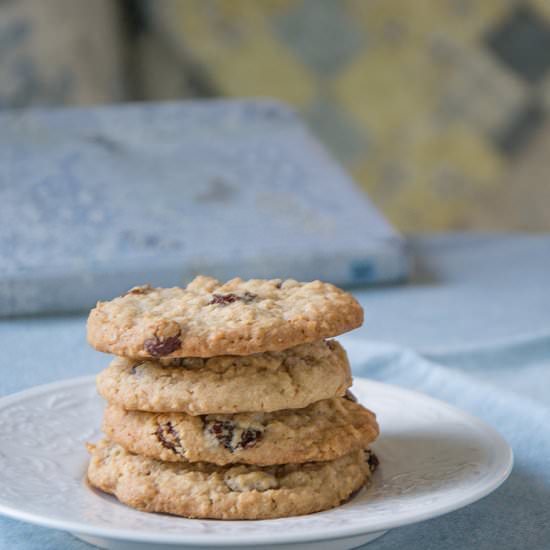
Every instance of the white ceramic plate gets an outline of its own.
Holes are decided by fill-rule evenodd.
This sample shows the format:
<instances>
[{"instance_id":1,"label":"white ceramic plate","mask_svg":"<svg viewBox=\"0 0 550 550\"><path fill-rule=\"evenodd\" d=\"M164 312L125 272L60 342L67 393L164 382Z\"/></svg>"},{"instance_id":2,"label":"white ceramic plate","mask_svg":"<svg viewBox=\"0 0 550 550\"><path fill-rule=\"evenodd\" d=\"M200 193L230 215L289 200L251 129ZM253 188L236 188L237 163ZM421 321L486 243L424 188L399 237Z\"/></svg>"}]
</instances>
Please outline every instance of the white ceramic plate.
<instances>
[{"instance_id":1,"label":"white ceramic plate","mask_svg":"<svg viewBox=\"0 0 550 550\"><path fill-rule=\"evenodd\" d=\"M34 388L0 400L0 513L24 521L71 532L80 538L104 548L122 549L139 548L155 549L229 546L242 547L285 545L295 548L338 549L351 548L372 540L387 530L447 513L478 500L498 487L509 475L512 465L512 451L501 436L491 427L451 406L420 394L377 382L356 378L353 390L361 402L376 412L381 426L381 437L373 446L381 462L371 487L346 504L333 510L300 517L257 521L230 521L194 520L136 511L89 487L84 479L88 456L83 443L100 438L99 428L103 402L96 394L93 377L85 377Z\"/></svg>"}]
</instances>

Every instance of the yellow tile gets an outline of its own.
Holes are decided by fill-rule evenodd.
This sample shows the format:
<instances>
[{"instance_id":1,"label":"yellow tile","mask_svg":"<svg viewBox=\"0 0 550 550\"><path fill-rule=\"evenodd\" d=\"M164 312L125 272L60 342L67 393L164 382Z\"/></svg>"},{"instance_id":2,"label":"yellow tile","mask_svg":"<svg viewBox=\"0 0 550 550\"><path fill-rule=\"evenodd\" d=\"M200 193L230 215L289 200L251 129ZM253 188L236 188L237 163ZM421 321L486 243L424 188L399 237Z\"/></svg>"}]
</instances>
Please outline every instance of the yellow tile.
<instances>
[{"instance_id":1,"label":"yellow tile","mask_svg":"<svg viewBox=\"0 0 550 550\"><path fill-rule=\"evenodd\" d=\"M256 43L254 48L236 55L234 59L219 58L213 67L216 76L215 80L226 94L234 96L270 96L300 106L307 104L316 93L315 84L308 73L290 55L289 57L283 49L267 40L262 43Z\"/></svg>"},{"instance_id":2,"label":"yellow tile","mask_svg":"<svg viewBox=\"0 0 550 550\"><path fill-rule=\"evenodd\" d=\"M372 0L367 2L360 0L356 0L347 3L348 9L353 15L358 24L362 25L376 43L391 39L395 32L399 31L414 38L426 41L438 35L450 37L467 42L477 39L481 33L503 17L510 8L509 2L501 0L487 0L465 3L461 9L459 2L440 0L420 0L416 1L396 0Z\"/></svg>"},{"instance_id":3,"label":"yellow tile","mask_svg":"<svg viewBox=\"0 0 550 550\"><path fill-rule=\"evenodd\" d=\"M166 11L165 20L167 24L172 25L175 32L175 38L179 47L185 47L189 55L207 63L213 58L226 52L239 47L250 41L251 27L257 22L262 22L262 16L256 11L246 11L238 16L226 16L228 5L224 2L202 2L194 0L187 0L183 2L176 0L170 0L172 8Z\"/></svg>"},{"instance_id":4,"label":"yellow tile","mask_svg":"<svg viewBox=\"0 0 550 550\"><path fill-rule=\"evenodd\" d=\"M450 64L448 74L446 78L441 79L439 92L441 96L441 103L447 105L454 104L453 118L458 119L476 129L484 131L488 135L497 133L508 124L514 113L518 112L527 102L530 92L529 87L523 79L508 69L493 55L488 50L478 47L458 45L456 49L456 61Z\"/></svg>"},{"instance_id":5,"label":"yellow tile","mask_svg":"<svg viewBox=\"0 0 550 550\"><path fill-rule=\"evenodd\" d=\"M398 134L433 108L436 86L434 69L427 61L423 53L415 49L403 48L392 50L380 48L365 53L355 60L334 82L334 94L341 107L347 110L354 119L376 136L390 136Z\"/></svg>"},{"instance_id":6,"label":"yellow tile","mask_svg":"<svg viewBox=\"0 0 550 550\"><path fill-rule=\"evenodd\" d=\"M307 104L316 93L316 82L306 67L293 57L284 44L276 40L267 25L261 10L257 9L244 10L240 16L229 17L217 11L214 18L206 9L189 9L193 2L178 5L180 9L177 17L179 32L183 36L188 50L206 66L210 77L227 96L271 96L299 106ZM228 2L219 3L225 9L229 9ZM239 2L241 8L245 5Z\"/></svg>"},{"instance_id":7,"label":"yellow tile","mask_svg":"<svg viewBox=\"0 0 550 550\"><path fill-rule=\"evenodd\" d=\"M178 0L179 4L188 9L195 9L201 5L207 4L211 5L209 9L218 11L221 17L227 18L236 17L248 17L253 14L258 15L265 18L279 13L290 8L297 3L294 0L207 0Z\"/></svg>"},{"instance_id":8,"label":"yellow tile","mask_svg":"<svg viewBox=\"0 0 550 550\"><path fill-rule=\"evenodd\" d=\"M418 125L410 135L411 141L403 142L395 149L390 142L377 143L376 150L368 159L354 167L353 174L374 200L399 228L406 231L422 231L454 228L459 229L467 227L472 215L472 202L479 196L498 192L498 184L506 169L504 162L496 152L481 138L467 127L458 125L439 131L427 125ZM395 181L388 180L384 171L384 164L401 164L400 177Z\"/></svg>"},{"instance_id":9,"label":"yellow tile","mask_svg":"<svg viewBox=\"0 0 550 550\"><path fill-rule=\"evenodd\" d=\"M550 2L547 0L530 0L529 2L537 12L539 14L543 16L547 19L547 22L550 22Z\"/></svg>"},{"instance_id":10,"label":"yellow tile","mask_svg":"<svg viewBox=\"0 0 550 550\"><path fill-rule=\"evenodd\" d=\"M460 205L456 199L442 197L434 193L432 189L416 185L412 182L396 200L389 210L389 215L394 219L400 219L400 225L403 231L435 231L452 228L457 228L463 215L464 205Z\"/></svg>"},{"instance_id":11,"label":"yellow tile","mask_svg":"<svg viewBox=\"0 0 550 550\"><path fill-rule=\"evenodd\" d=\"M420 175L413 170L409 170L406 178L399 185L388 190L382 177L380 164L375 162L366 162L356 168L353 172L355 179L369 194L372 200L397 227L404 231L422 231L441 228L449 226L456 210L456 206L453 201L444 201L428 186L424 185Z\"/></svg>"},{"instance_id":12,"label":"yellow tile","mask_svg":"<svg viewBox=\"0 0 550 550\"><path fill-rule=\"evenodd\" d=\"M538 87L539 95L542 100L544 105L549 112L550 110L550 75L547 75L544 80L540 83Z\"/></svg>"},{"instance_id":13,"label":"yellow tile","mask_svg":"<svg viewBox=\"0 0 550 550\"><path fill-rule=\"evenodd\" d=\"M438 132L432 129L423 139L419 136L418 142L414 143L411 152L410 161L423 170L433 173L438 170L448 170L463 174L472 181L484 186L494 184L504 168L504 161L488 142L474 131L464 125L456 124L442 132Z\"/></svg>"}]
</instances>

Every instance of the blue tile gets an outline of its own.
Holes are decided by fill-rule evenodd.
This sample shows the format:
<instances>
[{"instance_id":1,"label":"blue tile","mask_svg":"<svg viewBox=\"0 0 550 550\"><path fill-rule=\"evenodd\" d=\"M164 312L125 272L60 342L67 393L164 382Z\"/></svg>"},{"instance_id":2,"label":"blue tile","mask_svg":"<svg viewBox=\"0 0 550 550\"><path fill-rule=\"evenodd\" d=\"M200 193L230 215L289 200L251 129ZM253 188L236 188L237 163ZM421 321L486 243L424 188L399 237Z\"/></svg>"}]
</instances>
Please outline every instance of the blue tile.
<instances>
[{"instance_id":1,"label":"blue tile","mask_svg":"<svg viewBox=\"0 0 550 550\"><path fill-rule=\"evenodd\" d=\"M533 83L539 82L545 75L550 67L550 26L543 16L539 15L531 6L522 4L518 6L495 28L486 35L486 43L499 60L528 82Z\"/></svg>"}]
</instances>

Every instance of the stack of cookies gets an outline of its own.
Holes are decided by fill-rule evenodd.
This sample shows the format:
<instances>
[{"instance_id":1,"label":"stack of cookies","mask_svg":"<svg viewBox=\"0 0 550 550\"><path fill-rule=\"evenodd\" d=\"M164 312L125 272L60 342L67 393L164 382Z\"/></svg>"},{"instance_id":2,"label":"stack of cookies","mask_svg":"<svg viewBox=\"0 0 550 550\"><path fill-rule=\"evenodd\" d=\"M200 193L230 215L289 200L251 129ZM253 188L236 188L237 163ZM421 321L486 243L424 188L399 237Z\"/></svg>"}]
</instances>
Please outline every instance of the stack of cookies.
<instances>
[{"instance_id":1,"label":"stack of cookies","mask_svg":"<svg viewBox=\"0 0 550 550\"><path fill-rule=\"evenodd\" d=\"M97 378L98 392L108 401L102 426L107 438L89 447L91 458L87 476L92 485L115 496L122 502L141 510L193 517L227 519L259 519L305 514L331 508L347 500L367 482L378 461L367 448L379 433L374 414L355 402L348 389L352 381L346 353L337 341L327 339L359 326L364 318L361 307L348 293L322 282L299 283L293 280L232 280L223 284L212 278L199 276L185 288L137 287L109 302L99 302L88 318L88 340L94 348L118 356Z\"/></svg>"}]
</instances>

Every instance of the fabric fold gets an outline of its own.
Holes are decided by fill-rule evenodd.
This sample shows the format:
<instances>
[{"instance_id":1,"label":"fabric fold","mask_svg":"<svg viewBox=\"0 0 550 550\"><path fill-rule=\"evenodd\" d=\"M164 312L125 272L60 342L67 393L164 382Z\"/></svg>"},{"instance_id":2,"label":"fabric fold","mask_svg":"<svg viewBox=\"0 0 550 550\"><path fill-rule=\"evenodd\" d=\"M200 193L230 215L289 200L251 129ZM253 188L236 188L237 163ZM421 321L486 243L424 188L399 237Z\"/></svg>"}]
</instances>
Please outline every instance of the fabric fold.
<instances>
[{"instance_id":1,"label":"fabric fold","mask_svg":"<svg viewBox=\"0 0 550 550\"><path fill-rule=\"evenodd\" d=\"M344 344L347 348L354 375L361 376L415 390L450 403L482 419L499 431L513 448L515 463L511 476L495 493L470 506L442 517L426 522L392 531L368 548L393 549L406 547L413 550L451 548L455 549L510 550L525 547L540 550L547 549L550 542L550 408L535 400L501 388L483 379L484 362L480 359L478 368L465 372L430 360L409 349L346 337ZM541 385L541 378L531 380L532 385Z\"/></svg>"}]
</instances>

